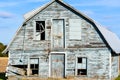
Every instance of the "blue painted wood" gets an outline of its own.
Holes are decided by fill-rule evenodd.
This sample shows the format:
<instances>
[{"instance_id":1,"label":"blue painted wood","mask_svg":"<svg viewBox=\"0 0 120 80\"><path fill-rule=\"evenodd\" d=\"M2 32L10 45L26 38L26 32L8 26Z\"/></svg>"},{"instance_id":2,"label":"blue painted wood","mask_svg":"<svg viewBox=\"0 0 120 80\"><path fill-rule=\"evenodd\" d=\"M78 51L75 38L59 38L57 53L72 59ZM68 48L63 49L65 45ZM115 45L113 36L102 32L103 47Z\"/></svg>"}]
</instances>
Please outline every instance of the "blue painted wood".
<instances>
[{"instance_id":1,"label":"blue painted wood","mask_svg":"<svg viewBox=\"0 0 120 80\"><path fill-rule=\"evenodd\" d=\"M55 78L61 77L65 77L65 55L63 54L52 54L51 57L51 77L57 77Z\"/></svg>"},{"instance_id":2,"label":"blue painted wood","mask_svg":"<svg viewBox=\"0 0 120 80\"><path fill-rule=\"evenodd\" d=\"M77 76L75 75L76 63L76 56L82 57L86 57L88 62L87 63L87 77L90 78L102 78L106 80L112 77L110 76L115 77L117 74L118 76L118 70L115 68L118 68L118 56L114 57L113 61L111 61L111 59L113 56L112 54L111 56L111 51L107 48L102 39L96 30L95 31L94 25L93 25L86 20L80 16L77 15L73 12L61 5L56 2L54 2L43 10L37 14L32 18L28 21L27 20L26 25L21 27L17 33L14 39L9 48L9 63L8 63L10 66L15 65L27 65L28 63L28 58L32 57L33 58L39 58L39 76L42 77L51 77L48 75L52 73L49 72L49 67L52 66L53 68L53 73L54 72L54 67L56 70L58 66L66 65L66 70L63 71L64 66L63 68L61 67L61 71L59 75L59 73L56 74L63 77L64 74L65 74L66 74L65 77L70 76ZM46 40L42 41L38 40L35 40L35 22L38 21L45 21L45 28L46 32L45 37L46 35ZM48 55L52 52L65 52L67 56L66 59L66 64L64 63L62 63L63 57L63 55L57 55L59 56L53 55L53 58L52 56L53 61L58 59L61 62L51 62L51 65L49 65L49 61L50 55ZM51 33L54 33L59 36L59 31L62 35L62 37L60 40L56 39L53 38L54 34ZM73 24L70 24L73 22L69 19L72 19L73 21L77 19L78 21L77 25ZM72 37L77 39L70 39L70 35L71 33L75 34L75 36L71 35ZM64 19L64 33L63 32L62 25L63 27L63 22L61 19ZM60 19L60 21L61 22L54 22L54 19ZM8 74L11 75L15 75L15 74L8 71ZM65 41L63 41L63 33L64 35L65 33L64 38ZM61 49L60 47L63 47L64 44L65 46L66 47ZM56 26L61 26L57 28L55 28L53 27ZM53 46L57 47L58 45L58 49L54 48ZM70 29L71 26L74 26L74 28ZM26 31L24 35L24 28L25 30ZM23 45L23 39L24 41L24 48ZM77 26L80 25L80 28ZM52 75L55 76L55 73ZM14 68L10 68L8 69L12 69ZM63 74L62 72L64 72L65 73ZM80 31L80 32L78 31L79 29ZM22 62L19 61L22 60ZM24 54L23 52L24 49ZM79 22L80 20L80 24ZM80 37L79 35L80 33Z\"/></svg>"},{"instance_id":3,"label":"blue painted wood","mask_svg":"<svg viewBox=\"0 0 120 80\"><path fill-rule=\"evenodd\" d=\"M64 48L64 30L63 32L64 28L63 30L64 26L64 20L62 19L53 19L53 23L52 27L53 25L52 31L52 35L53 33L52 38L52 42L53 48Z\"/></svg>"}]
</instances>

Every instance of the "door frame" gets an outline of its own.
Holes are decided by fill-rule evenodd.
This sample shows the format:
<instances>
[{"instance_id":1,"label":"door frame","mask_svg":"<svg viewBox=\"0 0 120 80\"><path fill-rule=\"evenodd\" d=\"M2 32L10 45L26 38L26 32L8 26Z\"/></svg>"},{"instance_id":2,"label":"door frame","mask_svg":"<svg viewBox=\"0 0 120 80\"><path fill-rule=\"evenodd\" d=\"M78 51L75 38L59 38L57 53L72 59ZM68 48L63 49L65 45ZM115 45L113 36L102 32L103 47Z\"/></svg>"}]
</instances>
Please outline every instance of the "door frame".
<instances>
[{"instance_id":1,"label":"door frame","mask_svg":"<svg viewBox=\"0 0 120 80\"><path fill-rule=\"evenodd\" d=\"M65 26L66 28L65 23L65 18L61 18L57 19L58 18L52 18L51 21L52 24L51 27L52 25L51 30L51 43L53 43L53 24L53 20L63 20L63 48L66 48L66 42L65 39L66 41L65 36L66 36L65 31ZM52 50L53 48L53 44L51 46Z\"/></svg>"},{"instance_id":2,"label":"door frame","mask_svg":"<svg viewBox=\"0 0 120 80\"><path fill-rule=\"evenodd\" d=\"M66 64L67 60L67 56L66 52L51 52L49 56L49 77L51 77L51 55L54 54L63 54L65 59L64 58L65 63L64 61L65 67L64 65L65 70L64 68L65 73L64 71L64 77L66 77L66 72L67 64L66 66L67 62Z\"/></svg>"}]
</instances>

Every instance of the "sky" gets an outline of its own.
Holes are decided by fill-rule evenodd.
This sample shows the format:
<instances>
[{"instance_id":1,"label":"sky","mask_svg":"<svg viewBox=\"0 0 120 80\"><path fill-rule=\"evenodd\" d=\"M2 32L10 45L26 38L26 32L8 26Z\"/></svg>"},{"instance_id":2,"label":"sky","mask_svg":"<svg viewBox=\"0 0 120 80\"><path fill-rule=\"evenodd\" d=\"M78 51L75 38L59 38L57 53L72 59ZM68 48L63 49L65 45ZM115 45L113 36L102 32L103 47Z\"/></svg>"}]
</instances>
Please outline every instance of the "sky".
<instances>
[{"instance_id":1,"label":"sky","mask_svg":"<svg viewBox=\"0 0 120 80\"><path fill-rule=\"evenodd\" d=\"M24 21L23 15L28 12L41 6L45 4L46 3L50 2L52 0L0 0L0 42L1 42L7 45L8 44L9 44L13 37L14 37L15 33L20 26L21 26ZM120 1L118 0L62 0L65 2L69 4L78 10L94 20L99 23L105 27L109 30L113 32L120 38Z\"/></svg>"}]
</instances>

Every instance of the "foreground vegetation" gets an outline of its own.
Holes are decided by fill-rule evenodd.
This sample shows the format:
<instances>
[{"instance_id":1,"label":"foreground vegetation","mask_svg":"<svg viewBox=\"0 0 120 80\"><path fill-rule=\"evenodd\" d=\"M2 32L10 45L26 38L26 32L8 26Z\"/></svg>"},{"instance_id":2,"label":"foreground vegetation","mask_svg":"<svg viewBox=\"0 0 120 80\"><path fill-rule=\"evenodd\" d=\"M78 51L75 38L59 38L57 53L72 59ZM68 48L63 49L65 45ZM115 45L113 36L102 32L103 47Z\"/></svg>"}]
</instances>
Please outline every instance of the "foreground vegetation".
<instances>
[{"instance_id":1,"label":"foreground vegetation","mask_svg":"<svg viewBox=\"0 0 120 80\"><path fill-rule=\"evenodd\" d=\"M7 57L9 55L7 54L3 54L2 51L6 48L6 44L5 46L4 44L0 42L0 57Z\"/></svg>"},{"instance_id":2,"label":"foreground vegetation","mask_svg":"<svg viewBox=\"0 0 120 80\"><path fill-rule=\"evenodd\" d=\"M6 80L5 75L5 73L0 73L0 80Z\"/></svg>"},{"instance_id":3,"label":"foreground vegetation","mask_svg":"<svg viewBox=\"0 0 120 80\"><path fill-rule=\"evenodd\" d=\"M120 75L115 79L116 80L120 80Z\"/></svg>"}]
</instances>

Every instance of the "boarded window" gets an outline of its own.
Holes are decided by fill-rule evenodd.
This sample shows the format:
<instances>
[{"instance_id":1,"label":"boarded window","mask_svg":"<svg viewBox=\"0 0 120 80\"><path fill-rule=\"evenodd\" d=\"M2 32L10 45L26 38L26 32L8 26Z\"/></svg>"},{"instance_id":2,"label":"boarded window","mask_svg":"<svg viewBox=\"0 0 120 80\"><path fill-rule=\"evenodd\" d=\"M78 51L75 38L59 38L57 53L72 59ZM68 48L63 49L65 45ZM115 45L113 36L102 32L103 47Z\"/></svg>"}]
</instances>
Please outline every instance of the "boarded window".
<instances>
[{"instance_id":1,"label":"boarded window","mask_svg":"<svg viewBox=\"0 0 120 80\"><path fill-rule=\"evenodd\" d=\"M81 40L81 20L79 19L70 19L69 22L70 29L69 30L69 39L74 40Z\"/></svg>"},{"instance_id":2,"label":"boarded window","mask_svg":"<svg viewBox=\"0 0 120 80\"><path fill-rule=\"evenodd\" d=\"M36 29L35 34L36 40L45 40L45 21L36 21Z\"/></svg>"}]
</instances>

